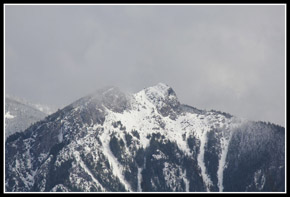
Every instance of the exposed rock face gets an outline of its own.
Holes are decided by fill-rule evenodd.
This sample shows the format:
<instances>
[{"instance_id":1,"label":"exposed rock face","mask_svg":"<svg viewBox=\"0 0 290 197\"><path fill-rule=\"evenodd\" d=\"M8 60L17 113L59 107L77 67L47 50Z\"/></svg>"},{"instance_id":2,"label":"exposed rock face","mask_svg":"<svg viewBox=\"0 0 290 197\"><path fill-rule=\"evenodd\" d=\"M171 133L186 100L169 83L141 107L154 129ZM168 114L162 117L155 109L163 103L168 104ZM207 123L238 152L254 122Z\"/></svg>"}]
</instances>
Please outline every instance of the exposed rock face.
<instances>
[{"instance_id":1,"label":"exposed rock face","mask_svg":"<svg viewBox=\"0 0 290 197\"><path fill-rule=\"evenodd\" d=\"M22 133L18 133L9 137L5 145L5 191L87 191L93 192L116 191L157 192L168 191L192 192L221 191L285 191L285 128L268 123L244 121L228 114L214 111L204 111L185 105L180 104L174 91L168 86L161 83L153 87L147 88L133 95L128 95L115 88L106 88L79 100L51 115L42 121L32 126Z\"/></svg>"}]
</instances>

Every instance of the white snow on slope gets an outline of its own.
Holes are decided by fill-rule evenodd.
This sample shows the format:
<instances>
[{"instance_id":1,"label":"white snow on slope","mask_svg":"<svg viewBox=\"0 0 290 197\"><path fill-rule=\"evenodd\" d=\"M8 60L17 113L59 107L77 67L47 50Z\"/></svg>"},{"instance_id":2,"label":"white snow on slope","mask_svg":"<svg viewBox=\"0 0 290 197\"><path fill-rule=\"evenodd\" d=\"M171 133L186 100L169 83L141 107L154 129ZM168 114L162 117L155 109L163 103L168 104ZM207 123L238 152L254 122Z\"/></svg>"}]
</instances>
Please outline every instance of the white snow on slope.
<instances>
[{"instance_id":1,"label":"white snow on slope","mask_svg":"<svg viewBox=\"0 0 290 197\"><path fill-rule=\"evenodd\" d=\"M138 184L137 192L142 192L141 184L142 178L142 174L141 173L143 169L143 168L138 167L138 172L137 176Z\"/></svg>"},{"instance_id":2,"label":"white snow on slope","mask_svg":"<svg viewBox=\"0 0 290 197\"><path fill-rule=\"evenodd\" d=\"M221 149L220 158L218 166L217 176L218 180L218 184L219 192L223 192L224 187L223 186L223 173L225 169L227 166L226 159L228 151L229 144L232 137L233 133L237 127L241 125L243 122L243 120L239 120L235 118L231 123L232 124L226 123L228 124L222 124L223 130L222 134L224 135L220 138Z\"/></svg>"},{"instance_id":3,"label":"white snow on slope","mask_svg":"<svg viewBox=\"0 0 290 197\"><path fill-rule=\"evenodd\" d=\"M110 149L109 143L110 139L110 137L108 133L103 132L100 137L100 139L103 145L103 153L106 157L108 159L109 163L114 175L119 178L120 182L124 185L126 190L129 191L133 191L131 188L130 184L126 181L124 176L123 173L123 166L119 163L117 159L113 154Z\"/></svg>"},{"instance_id":4,"label":"white snow on slope","mask_svg":"<svg viewBox=\"0 0 290 197\"><path fill-rule=\"evenodd\" d=\"M210 186L212 186L213 185L211 180L208 174L207 175L207 170L204 161L204 154L205 146L207 143L207 132L203 130L202 132L202 136L200 138L200 150L197 158L199 167L201 168L201 174L204 182L206 186L207 191L209 192L210 190Z\"/></svg>"},{"instance_id":5,"label":"white snow on slope","mask_svg":"<svg viewBox=\"0 0 290 197\"><path fill-rule=\"evenodd\" d=\"M175 142L178 146L186 155L190 156L192 155L184 136L193 135L200 141L200 147L197 159L201 171L201 175L208 191L213 184L207 171L204 161L204 154L207 143L207 136L212 127L222 127L231 123L232 119L226 119L223 115L207 112L207 114L201 115L190 113L183 113L178 116L177 120L173 120L168 117L163 117L159 114L157 109L158 103L156 99L148 98L148 92L149 92L157 97L164 99L159 89L150 88L150 92L147 88L147 92L144 90L134 94L131 103L132 110L128 110L121 113L113 112L107 109L108 115L105 121L105 125L109 125L115 121L120 121L126 128L126 132L129 132L133 130L137 130L140 136L140 147L145 148L149 146L149 141L147 138L148 135L158 132L165 136L170 141ZM225 163L230 135L226 132L222 132L221 142L221 147L222 151L219 156L220 157L218 169L217 173L218 177L218 186L220 191L223 191L223 172L226 165ZM164 123L164 128L160 128L160 122ZM158 131L154 129L158 127ZM110 129L105 128L105 131Z\"/></svg>"},{"instance_id":6,"label":"white snow on slope","mask_svg":"<svg viewBox=\"0 0 290 197\"><path fill-rule=\"evenodd\" d=\"M182 174L181 172L181 177L183 180L185 184L185 191L188 192L189 192L189 181L186 176L186 169Z\"/></svg>"},{"instance_id":7,"label":"white snow on slope","mask_svg":"<svg viewBox=\"0 0 290 197\"><path fill-rule=\"evenodd\" d=\"M101 188L102 191L106 191L99 182L94 176L87 166L86 165L82 160L79 154L80 153L76 151L73 153L76 159L79 163L80 165L85 171L92 179L96 186Z\"/></svg>"},{"instance_id":8,"label":"white snow on slope","mask_svg":"<svg viewBox=\"0 0 290 197\"><path fill-rule=\"evenodd\" d=\"M228 150L229 142L231 137L231 136L227 138L229 139L223 138L221 138L221 152L218 168L217 174L218 180L218 184L219 192L223 192L223 173L226 166L226 158Z\"/></svg>"},{"instance_id":9,"label":"white snow on slope","mask_svg":"<svg viewBox=\"0 0 290 197\"><path fill-rule=\"evenodd\" d=\"M123 174L129 171L122 162L121 164L110 149L110 141L113 135L119 139L123 140L125 144L122 156L134 159L136 155L135 151L130 152L125 136L135 129L140 137L132 137L132 143L137 150L141 148L145 149L149 146L150 140L149 136L155 133L159 133L165 136L165 141L175 142L179 149L187 156L196 158L195 152L189 148L188 141L189 136L194 137L199 148L197 154L197 164L199 167L199 172L208 192L213 184L204 161L204 155L207 147L208 139L208 133L213 128L220 128L231 123L231 118L226 118L222 115L216 113L206 112L202 114L195 113L183 112L177 116L175 121L168 117L164 117L158 112L157 108L160 104L158 98L164 99L164 96L159 90L154 88L149 91L144 90L132 95L130 102L130 108L121 113L115 112L103 106L103 111L106 115L105 120L103 124L85 124L80 130L85 131L77 139L74 144L70 142L70 148L65 151L67 155L63 155L57 158L56 165L59 166L65 161L74 156L76 160L73 165L77 168L75 175L70 174L70 181L76 184L84 184L81 188L88 192L93 184L98 187L103 191L106 190L94 176L94 169L89 169L89 165L83 157L81 159L80 155L90 155L93 161L99 161L100 155L108 162L110 167L107 171L123 185L127 191L133 191L132 187ZM186 176L186 171L167 162L163 172L166 180L166 184L177 191L183 190L188 191L190 183ZM226 130L221 132L219 137L221 146L221 151L219 157L217 174L219 191L223 191L223 172L226 167L226 158L230 137L228 128L223 128ZM145 164L143 167L137 167L138 171L136 176L137 186L137 191L142 192L141 184L142 180L142 172L145 168ZM66 137L67 127L62 123L63 127L57 135L58 142L62 142ZM152 155L156 160L166 158L163 153ZM77 174L85 173L93 179L88 181ZM120 126L114 128L113 123L120 122L125 129L122 130ZM185 187L181 188L177 185L182 181ZM152 92L157 98L148 97L148 92L152 97ZM161 85L164 89L164 94L167 92L165 86ZM98 136L98 142L94 136ZM77 147L83 147L79 151ZM78 107L73 110L77 112ZM156 182L151 183L156 185Z\"/></svg>"}]
</instances>

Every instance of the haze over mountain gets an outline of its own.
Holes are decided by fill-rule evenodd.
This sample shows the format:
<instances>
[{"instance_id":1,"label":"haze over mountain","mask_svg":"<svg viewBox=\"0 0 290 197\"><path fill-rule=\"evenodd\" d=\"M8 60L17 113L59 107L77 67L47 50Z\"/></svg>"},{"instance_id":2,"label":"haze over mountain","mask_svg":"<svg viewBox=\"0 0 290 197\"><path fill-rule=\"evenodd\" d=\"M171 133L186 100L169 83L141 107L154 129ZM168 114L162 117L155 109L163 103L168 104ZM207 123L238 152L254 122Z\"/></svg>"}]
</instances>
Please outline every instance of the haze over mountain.
<instances>
[{"instance_id":1,"label":"haze over mountain","mask_svg":"<svg viewBox=\"0 0 290 197\"><path fill-rule=\"evenodd\" d=\"M174 90L166 84L160 83L154 86L146 88L134 94L128 94L115 87L103 88L76 101L33 125L23 132L16 133L7 138L5 145L5 191L32 192L50 191L69 192L103 192L107 191L120 192L130 191L139 192L162 192L166 191L195 192L245 192L254 191L281 192L285 191L285 128L271 123L248 121L223 112L202 110L180 103Z\"/></svg>"},{"instance_id":2,"label":"haze over mountain","mask_svg":"<svg viewBox=\"0 0 290 197\"><path fill-rule=\"evenodd\" d=\"M171 5L96 5L92 4L86 5L22 5L9 4L5 6L5 39L5 92L29 99L33 103L42 103L56 106L60 108L97 89L109 85L116 86L127 92L136 92L146 87L152 86L161 81L165 82L172 87L179 96L180 101L196 107L200 109L225 111L236 116L258 121L269 121L285 127L286 47L286 5L281 4L257 5L234 4L224 5L197 4Z\"/></svg>"},{"instance_id":3,"label":"haze over mountain","mask_svg":"<svg viewBox=\"0 0 290 197\"><path fill-rule=\"evenodd\" d=\"M44 105L38 104L33 104L23 99L18 98L14 96L9 95L5 95L5 138L14 133L23 131L33 124L34 123L44 118L48 115L53 113L56 110L52 108Z\"/></svg>"}]
</instances>

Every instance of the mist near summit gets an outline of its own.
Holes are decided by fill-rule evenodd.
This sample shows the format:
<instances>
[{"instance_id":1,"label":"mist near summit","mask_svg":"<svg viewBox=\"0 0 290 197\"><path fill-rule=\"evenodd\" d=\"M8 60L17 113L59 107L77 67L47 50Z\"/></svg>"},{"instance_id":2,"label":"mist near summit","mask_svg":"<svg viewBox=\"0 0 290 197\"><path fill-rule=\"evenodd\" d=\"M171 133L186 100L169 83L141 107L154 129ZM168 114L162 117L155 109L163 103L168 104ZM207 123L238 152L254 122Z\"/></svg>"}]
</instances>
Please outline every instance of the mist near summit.
<instances>
[{"instance_id":1,"label":"mist near summit","mask_svg":"<svg viewBox=\"0 0 290 197\"><path fill-rule=\"evenodd\" d=\"M161 82L165 83L174 89L181 103L187 104L202 109L213 109L227 112L237 116L253 120L268 121L285 126L285 5L177 5L12 5L5 5L5 93L15 95L33 102L63 107L84 96L100 88L111 85L118 87L124 91L133 93Z\"/></svg>"}]
</instances>

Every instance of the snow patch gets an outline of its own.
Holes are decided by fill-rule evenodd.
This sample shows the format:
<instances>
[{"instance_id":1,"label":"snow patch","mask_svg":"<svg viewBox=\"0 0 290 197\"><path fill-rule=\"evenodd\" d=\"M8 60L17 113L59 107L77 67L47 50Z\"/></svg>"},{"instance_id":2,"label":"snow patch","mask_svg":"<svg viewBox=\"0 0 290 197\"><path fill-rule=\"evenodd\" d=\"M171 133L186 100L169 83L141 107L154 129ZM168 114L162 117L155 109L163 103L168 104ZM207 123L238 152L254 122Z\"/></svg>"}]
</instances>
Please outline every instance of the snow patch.
<instances>
[{"instance_id":1,"label":"snow patch","mask_svg":"<svg viewBox=\"0 0 290 197\"><path fill-rule=\"evenodd\" d=\"M204 182L206 186L207 191L209 192L210 190L210 188L213 184L208 174L207 173L206 167L204 162L204 158L205 146L207 143L207 133L206 131L202 131L203 133L200 139L200 150L197 158L198 162L198 164L201 170L201 174Z\"/></svg>"},{"instance_id":2,"label":"snow patch","mask_svg":"<svg viewBox=\"0 0 290 197\"><path fill-rule=\"evenodd\" d=\"M138 166L138 172L137 176L138 180L138 185L137 192L142 192L141 184L142 178L142 174L141 173L143 169L144 168L139 168Z\"/></svg>"},{"instance_id":3,"label":"snow patch","mask_svg":"<svg viewBox=\"0 0 290 197\"><path fill-rule=\"evenodd\" d=\"M12 119L16 117L11 114L10 113L9 111L5 113L5 118L8 119Z\"/></svg>"},{"instance_id":4,"label":"snow patch","mask_svg":"<svg viewBox=\"0 0 290 197\"><path fill-rule=\"evenodd\" d=\"M75 151L74 154L74 155L76 159L80 165L84 170L92 179L96 186L101 188L102 191L106 191L105 190L101 184L99 182L94 176L87 166L86 165L82 160L80 156L79 152Z\"/></svg>"},{"instance_id":5,"label":"snow patch","mask_svg":"<svg viewBox=\"0 0 290 197\"><path fill-rule=\"evenodd\" d=\"M62 184L57 184L59 185L55 185L51 190L51 192L57 192L59 190L63 192L69 192L69 190Z\"/></svg>"},{"instance_id":6,"label":"snow patch","mask_svg":"<svg viewBox=\"0 0 290 197\"><path fill-rule=\"evenodd\" d=\"M186 176L186 168L182 174L181 173L181 178L182 178L185 184L185 191L188 192L189 192L189 181Z\"/></svg>"},{"instance_id":7,"label":"snow patch","mask_svg":"<svg viewBox=\"0 0 290 197\"><path fill-rule=\"evenodd\" d=\"M109 143L110 139L110 137L108 133L103 132L101 136L100 135L100 139L103 145L103 153L106 157L107 158L111 168L114 175L119 178L120 182L124 185L126 190L131 192L132 191L130 184L126 181L124 176L122 172L123 170L123 166L119 163L117 159L113 154L110 149Z\"/></svg>"},{"instance_id":8,"label":"snow patch","mask_svg":"<svg viewBox=\"0 0 290 197\"><path fill-rule=\"evenodd\" d=\"M168 159L166 155L161 151L158 149L157 148L157 152L156 150L157 154L153 154L152 157L157 160L164 159Z\"/></svg>"},{"instance_id":9,"label":"snow patch","mask_svg":"<svg viewBox=\"0 0 290 197\"><path fill-rule=\"evenodd\" d=\"M221 138L221 153L218 168L217 174L218 180L218 184L219 192L223 192L223 174L224 170L226 167L226 157L228 152L229 142L231 138L232 135L230 135L228 139L224 138Z\"/></svg>"},{"instance_id":10,"label":"snow patch","mask_svg":"<svg viewBox=\"0 0 290 197\"><path fill-rule=\"evenodd\" d=\"M63 140L63 136L62 127L60 131L59 132L58 137L58 141L60 144Z\"/></svg>"},{"instance_id":11,"label":"snow patch","mask_svg":"<svg viewBox=\"0 0 290 197\"><path fill-rule=\"evenodd\" d=\"M259 169L259 170L255 172L254 177L254 181L255 185L258 190L262 190L265 184L266 180L265 175L263 174L261 169Z\"/></svg>"}]
</instances>

